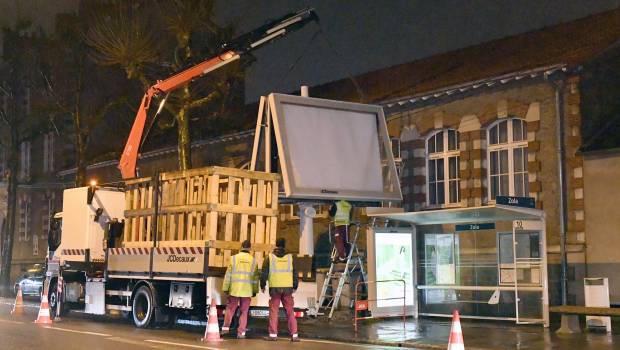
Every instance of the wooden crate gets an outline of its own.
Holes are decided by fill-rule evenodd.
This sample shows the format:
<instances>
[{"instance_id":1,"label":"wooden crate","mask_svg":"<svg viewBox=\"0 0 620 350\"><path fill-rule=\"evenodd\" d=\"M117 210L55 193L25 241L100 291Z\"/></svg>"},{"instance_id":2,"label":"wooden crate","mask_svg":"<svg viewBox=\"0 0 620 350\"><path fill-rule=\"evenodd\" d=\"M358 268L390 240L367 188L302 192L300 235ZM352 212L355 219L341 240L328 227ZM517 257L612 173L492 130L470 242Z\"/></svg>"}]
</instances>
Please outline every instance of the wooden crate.
<instances>
[{"instance_id":1,"label":"wooden crate","mask_svg":"<svg viewBox=\"0 0 620 350\"><path fill-rule=\"evenodd\" d=\"M278 193L279 175L267 173L220 167L208 167L183 171L160 173L160 192L156 236L153 231L154 209L154 188L155 180L149 177L126 181L126 196L125 225L123 241L123 247L209 247L209 267L226 267L231 256L238 251L243 240L250 239L256 257L261 265L265 255L275 246L278 209Z\"/></svg>"}]
</instances>

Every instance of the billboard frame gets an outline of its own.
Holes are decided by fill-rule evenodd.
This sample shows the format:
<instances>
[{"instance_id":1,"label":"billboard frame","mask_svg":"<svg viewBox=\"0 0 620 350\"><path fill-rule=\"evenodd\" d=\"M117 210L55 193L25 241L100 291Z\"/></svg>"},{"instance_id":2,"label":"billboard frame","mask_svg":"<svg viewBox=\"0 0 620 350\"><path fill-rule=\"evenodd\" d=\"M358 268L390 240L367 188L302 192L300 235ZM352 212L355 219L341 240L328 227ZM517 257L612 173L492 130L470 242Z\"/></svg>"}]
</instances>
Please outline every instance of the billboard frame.
<instances>
[{"instance_id":1,"label":"billboard frame","mask_svg":"<svg viewBox=\"0 0 620 350\"><path fill-rule=\"evenodd\" d=\"M265 100L261 99L261 106L257 123L257 132L255 139L251 168L255 168L257 163L260 128L259 123L269 130L264 131L265 165L265 171L271 171L271 131L272 127L279 159L280 171L282 175L285 198L301 200L335 200L342 199L351 201L368 202L384 201L397 202L402 201L402 195L401 190L391 146L384 113L381 106L291 95L271 93ZM365 191L353 190L304 188L295 183L292 169L291 154L285 145L288 143L283 111L283 104L289 104L302 106L370 114L375 115L381 162L387 162L389 175L383 179L384 190L378 191ZM385 181L389 181L389 191L385 190ZM264 108L267 115L263 118L260 114Z\"/></svg>"}]
</instances>

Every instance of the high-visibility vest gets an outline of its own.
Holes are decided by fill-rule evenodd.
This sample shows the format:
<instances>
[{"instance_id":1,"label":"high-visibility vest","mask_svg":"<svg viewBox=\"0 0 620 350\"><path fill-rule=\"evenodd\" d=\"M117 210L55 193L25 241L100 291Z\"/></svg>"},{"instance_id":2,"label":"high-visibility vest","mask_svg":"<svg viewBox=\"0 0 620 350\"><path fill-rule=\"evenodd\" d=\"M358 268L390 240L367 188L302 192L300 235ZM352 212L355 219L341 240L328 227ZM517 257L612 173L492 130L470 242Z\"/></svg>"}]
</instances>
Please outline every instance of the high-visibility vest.
<instances>
[{"instance_id":1,"label":"high-visibility vest","mask_svg":"<svg viewBox=\"0 0 620 350\"><path fill-rule=\"evenodd\" d=\"M282 257L278 257L271 253L269 257L270 261L269 274L268 280L270 288L293 288L293 259L291 254L287 254Z\"/></svg>"},{"instance_id":2,"label":"high-visibility vest","mask_svg":"<svg viewBox=\"0 0 620 350\"><path fill-rule=\"evenodd\" d=\"M258 277L256 261L252 255L246 252L241 252L232 257L231 261L224 280L223 290L228 291L231 296L240 297L249 297L258 292Z\"/></svg>"},{"instance_id":3,"label":"high-visibility vest","mask_svg":"<svg viewBox=\"0 0 620 350\"><path fill-rule=\"evenodd\" d=\"M350 221L350 214L352 206L349 202L343 200L339 200L341 201L336 202L336 213L334 217L334 222L336 226L349 225Z\"/></svg>"}]
</instances>

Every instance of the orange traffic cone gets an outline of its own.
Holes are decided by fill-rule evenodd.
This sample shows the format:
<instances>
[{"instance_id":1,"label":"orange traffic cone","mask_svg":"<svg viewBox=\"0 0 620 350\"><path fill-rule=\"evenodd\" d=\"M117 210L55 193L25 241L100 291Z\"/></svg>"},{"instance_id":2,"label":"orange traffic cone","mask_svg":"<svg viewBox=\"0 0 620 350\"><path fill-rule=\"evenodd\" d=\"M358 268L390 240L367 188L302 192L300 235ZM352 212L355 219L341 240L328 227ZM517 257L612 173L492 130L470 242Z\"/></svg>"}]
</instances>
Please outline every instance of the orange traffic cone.
<instances>
[{"instance_id":1,"label":"orange traffic cone","mask_svg":"<svg viewBox=\"0 0 620 350\"><path fill-rule=\"evenodd\" d=\"M50 325L52 324L52 320L50 316L50 312L47 294L46 292L42 295L41 299L41 303L37 319L35 321L36 324Z\"/></svg>"},{"instance_id":2,"label":"orange traffic cone","mask_svg":"<svg viewBox=\"0 0 620 350\"><path fill-rule=\"evenodd\" d=\"M211 305L209 310L208 321L204 336L201 340L204 342L218 342L224 340L220 336L217 314L217 310L215 300L213 297L212 299Z\"/></svg>"},{"instance_id":3,"label":"orange traffic cone","mask_svg":"<svg viewBox=\"0 0 620 350\"><path fill-rule=\"evenodd\" d=\"M18 286L18 291L14 305L14 307L12 311L11 312L12 315L23 315L24 311L23 297L21 287L22 286Z\"/></svg>"},{"instance_id":4,"label":"orange traffic cone","mask_svg":"<svg viewBox=\"0 0 620 350\"><path fill-rule=\"evenodd\" d=\"M450 336L449 337L448 350L464 350L464 344L459 315L458 310L453 310L453 317Z\"/></svg>"}]
</instances>

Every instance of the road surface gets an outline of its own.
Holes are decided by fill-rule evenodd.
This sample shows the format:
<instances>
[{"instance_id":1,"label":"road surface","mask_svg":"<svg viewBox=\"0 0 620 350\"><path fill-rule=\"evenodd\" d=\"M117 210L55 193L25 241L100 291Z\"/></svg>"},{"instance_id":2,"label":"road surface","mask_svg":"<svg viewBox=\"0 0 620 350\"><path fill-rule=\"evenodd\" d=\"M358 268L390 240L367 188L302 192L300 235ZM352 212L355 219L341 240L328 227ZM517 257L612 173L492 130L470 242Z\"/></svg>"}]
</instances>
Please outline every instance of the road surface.
<instances>
[{"instance_id":1,"label":"road surface","mask_svg":"<svg viewBox=\"0 0 620 350\"><path fill-rule=\"evenodd\" d=\"M20 316L10 316L13 300L0 298L0 350L22 350L33 349L56 350L111 350L130 349L134 350L151 349L214 349L245 349L262 350L285 349L314 349L327 347L331 350L364 350L375 349L392 350L396 348L359 344L351 344L309 339L304 339L299 343L291 343L288 338L282 338L275 342L268 342L261 339L248 339L244 340L228 339L220 343L204 343L200 341L204 327L174 327L170 329L138 329L123 319L108 317L101 317L72 313L50 327L34 324L38 310L38 303L32 300L26 301L25 314ZM254 338L263 334L262 330L257 330Z\"/></svg>"}]
</instances>

